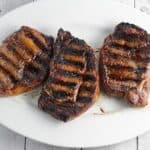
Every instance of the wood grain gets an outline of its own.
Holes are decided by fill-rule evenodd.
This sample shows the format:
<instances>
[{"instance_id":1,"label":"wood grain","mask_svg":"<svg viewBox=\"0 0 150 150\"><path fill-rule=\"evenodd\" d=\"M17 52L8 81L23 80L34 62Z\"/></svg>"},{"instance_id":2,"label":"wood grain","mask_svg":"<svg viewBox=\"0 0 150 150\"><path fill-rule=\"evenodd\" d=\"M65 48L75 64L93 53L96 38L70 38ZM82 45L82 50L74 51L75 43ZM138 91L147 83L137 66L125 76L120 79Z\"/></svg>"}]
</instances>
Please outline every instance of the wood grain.
<instances>
[{"instance_id":1,"label":"wood grain","mask_svg":"<svg viewBox=\"0 0 150 150\"><path fill-rule=\"evenodd\" d=\"M76 149L63 148L51 146L37 142L33 140L27 139L26 144L26 150L78 150Z\"/></svg>"},{"instance_id":2,"label":"wood grain","mask_svg":"<svg viewBox=\"0 0 150 150\"><path fill-rule=\"evenodd\" d=\"M147 133L142 135L138 137L138 150L150 150L150 132Z\"/></svg>"},{"instance_id":3,"label":"wood grain","mask_svg":"<svg viewBox=\"0 0 150 150\"><path fill-rule=\"evenodd\" d=\"M24 150L24 137L17 134L9 130L4 127L0 126L0 150Z\"/></svg>"},{"instance_id":4,"label":"wood grain","mask_svg":"<svg viewBox=\"0 0 150 150\"><path fill-rule=\"evenodd\" d=\"M150 1L148 0L136 0L135 3L135 7L139 9L143 12L144 12L149 15L150 15Z\"/></svg>"}]
</instances>

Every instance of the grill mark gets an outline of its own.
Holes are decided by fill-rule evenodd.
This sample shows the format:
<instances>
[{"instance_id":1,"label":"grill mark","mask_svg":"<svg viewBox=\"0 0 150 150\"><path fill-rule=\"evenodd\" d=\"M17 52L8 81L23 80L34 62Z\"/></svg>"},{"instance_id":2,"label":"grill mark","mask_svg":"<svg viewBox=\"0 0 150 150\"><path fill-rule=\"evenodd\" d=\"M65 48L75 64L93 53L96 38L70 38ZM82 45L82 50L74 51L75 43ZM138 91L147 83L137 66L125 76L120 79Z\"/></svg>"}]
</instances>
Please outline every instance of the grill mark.
<instances>
[{"instance_id":1,"label":"grill mark","mask_svg":"<svg viewBox=\"0 0 150 150\"><path fill-rule=\"evenodd\" d=\"M89 91L87 92L91 93L91 95L95 92L96 88L94 85L93 87L90 83L90 86L87 86L83 84L80 86L80 89L83 91Z\"/></svg>"},{"instance_id":2,"label":"grill mark","mask_svg":"<svg viewBox=\"0 0 150 150\"><path fill-rule=\"evenodd\" d=\"M37 46L38 44L40 48L43 49L43 50L48 48L47 45L47 41L46 43L45 37L42 33L38 33L38 32L32 29L30 29L27 27L23 27L24 33L25 31L26 36L32 39L34 39L34 40Z\"/></svg>"},{"instance_id":3,"label":"grill mark","mask_svg":"<svg viewBox=\"0 0 150 150\"><path fill-rule=\"evenodd\" d=\"M81 82L82 79L80 78L69 77L63 76L59 74L55 74L55 78L58 79L60 79L64 81L65 82L72 82L77 83Z\"/></svg>"},{"instance_id":4,"label":"grill mark","mask_svg":"<svg viewBox=\"0 0 150 150\"><path fill-rule=\"evenodd\" d=\"M53 89L51 90L58 91L62 91L73 94L74 90L69 87L58 84L53 83L49 83L48 86L49 87Z\"/></svg>"},{"instance_id":5,"label":"grill mark","mask_svg":"<svg viewBox=\"0 0 150 150\"><path fill-rule=\"evenodd\" d=\"M25 46L20 43L20 42L16 40L17 41L13 40L9 42L11 43L8 45L7 44L8 49L13 49L13 51L14 51L20 56L20 60L21 59L28 63L32 60L32 56L28 50L24 47Z\"/></svg>"},{"instance_id":6,"label":"grill mark","mask_svg":"<svg viewBox=\"0 0 150 150\"><path fill-rule=\"evenodd\" d=\"M20 60L16 52L10 49L8 49L4 46L0 47L0 55L3 55L6 59L7 57L7 61L8 60L14 65L18 68L20 68L24 65L24 61Z\"/></svg>"},{"instance_id":7,"label":"grill mark","mask_svg":"<svg viewBox=\"0 0 150 150\"><path fill-rule=\"evenodd\" d=\"M56 90L56 91L50 87L48 86L47 85L44 89L44 93L45 91L51 99L55 101L65 101L72 100L74 98L72 93L68 93L64 91L60 90L62 91Z\"/></svg>"},{"instance_id":8,"label":"grill mark","mask_svg":"<svg viewBox=\"0 0 150 150\"><path fill-rule=\"evenodd\" d=\"M74 101L75 103L76 99L76 95L77 97L79 87L81 83L78 81L78 83L74 83L75 85L76 86L72 88L64 85L59 84L61 83L56 84L51 82L47 82L46 88L47 87L46 89L52 90L52 94L51 92L52 95L54 90L55 92L58 91L62 93L63 92L67 93L65 94L68 95L67 99L64 101ZM62 99L58 99L57 101L62 101ZM48 93L50 93L49 91ZM62 96L61 98L63 98Z\"/></svg>"},{"instance_id":9,"label":"grill mark","mask_svg":"<svg viewBox=\"0 0 150 150\"><path fill-rule=\"evenodd\" d=\"M124 67L117 65L105 65L103 66L106 71L107 66L108 68L119 69L126 69L130 71L141 72L145 72L146 70L146 68L140 68L136 69L129 67Z\"/></svg>"},{"instance_id":10,"label":"grill mark","mask_svg":"<svg viewBox=\"0 0 150 150\"><path fill-rule=\"evenodd\" d=\"M3 70L2 69L1 67L0 70L0 80L2 87L7 88L12 88L14 85L12 80L10 76Z\"/></svg>"},{"instance_id":11,"label":"grill mark","mask_svg":"<svg viewBox=\"0 0 150 150\"><path fill-rule=\"evenodd\" d=\"M54 77L49 77L48 82L62 85L62 86L66 86L74 89L76 87L76 83L74 82L66 82L60 79L56 79L55 77L53 78Z\"/></svg>"},{"instance_id":12,"label":"grill mark","mask_svg":"<svg viewBox=\"0 0 150 150\"><path fill-rule=\"evenodd\" d=\"M119 49L116 47L109 47L111 46L107 47L103 49L105 53L113 54L114 55L128 58L129 56L130 58L130 52L131 54L130 50L129 52L124 51L123 49Z\"/></svg>"},{"instance_id":13,"label":"grill mark","mask_svg":"<svg viewBox=\"0 0 150 150\"><path fill-rule=\"evenodd\" d=\"M39 69L45 72L45 65L44 67L45 63L43 66L43 63L40 63L42 62L46 60L47 60L48 56L49 55L44 54L40 48L38 47L37 46L32 40L33 39L27 38L24 34L24 39L28 39L23 45L21 44L22 47L20 48L24 49L25 47L25 51L28 51L33 54L32 55L31 57L34 57L32 58L31 58L31 62L30 62L34 67ZM30 45L29 47L26 45L30 43L33 43L31 44ZM35 48L30 48L33 46L31 45L35 45L33 47ZM35 56L36 58L35 60L34 58ZM39 64L38 61L40 61L40 62Z\"/></svg>"},{"instance_id":14,"label":"grill mark","mask_svg":"<svg viewBox=\"0 0 150 150\"><path fill-rule=\"evenodd\" d=\"M59 99L63 100L64 99L68 100L66 99L72 99L72 97L73 95L69 93L67 93L63 91L52 91L53 95L52 95L54 98L54 100Z\"/></svg>"},{"instance_id":15,"label":"grill mark","mask_svg":"<svg viewBox=\"0 0 150 150\"><path fill-rule=\"evenodd\" d=\"M63 50L62 48L62 53L67 54L69 54L78 56L82 56L86 53L85 52L84 50L80 50L71 48L64 48Z\"/></svg>"},{"instance_id":16,"label":"grill mark","mask_svg":"<svg viewBox=\"0 0 150 150\"><path fill-rule=\"evenodd\" d=\"M1 70L6 74L4 75L8 75L10 78L12 82L12 83L16 83L17 81L12 74L8 73L10 72L4 68L5 67L0 66L0 70Z\"/></svg>"},{"instance_id":17,"label":"grill mark","mask_svg":"<svg viewBox=\"0 0 150 150\"><path fill-rule=\"evenodd\" d=\"M139 82L143 80L142 78L138 78L126 77L122 77L111 75L110 74L109 79L110 79L118 81L125 81L123 82L128 81L130 81Z\"/></svg>"},{"instance_id":18,"label":"grill mark","mask_svg":"<svg viewBox=\"0 0 150 150\"><path fill-rule=\"evenodd\" d=\"M85 58L83 56L79 56L69 55L67 54L63 56L65 60L71 61L69 60L71 60L75 62L85 63Z\"/></svg>"},{"instance_id":19,"label":"grill mark","mask_svg":"<svg viewBox=\"0 0 150 150\"><path fill-rule=\"evenodd\" d=\"M27 63L30 61L22 57L24 56L16 49L15 45L11 44L13 45L7 45L7 48L11 50L15 53L15 56L17 56L19 61L24 63L24 65L26 61ZM24 78L28 78L28 80L30 80L36 77L35 76L32 72L31 74L32 70L36 69L32 67L33 68L28 70L27 68L25 72L24 70ZM29 64L25 67L28 68L29 68L31 64Z\"/></svg>"},{"instance_id":20,"label":"grill mark","mask_svg":"<svg viewBox=\"0 0 150 150\"><path fill-rule=\"evenodd\" d=\"M116 60L117 62L118 58L120 60L129 60L131 62L136 62L134 63L138 65L137 66L141 68L145 68L145 66L149 61L150 63L150 59L148 58L146 58L142 59L140 55L133 55L135 54L128 56L130 57L119 56L115 54L111 53L106 53L104 54L108 57L106 58L112 58ZM143 62L144 63L141 62L142 60Z\"/></svg>"},{"instance_id":21,"label":"grill mark","mask_svg":"<svg viewBox=\"0 0 150 150\"><path fill-rule=\"evenodd\" d=\"M91 97L92 93L86 90L80 89L78 95L80 97Z\"/></svg>"},{"instance_id":22,"label":"grill mark","mask_svg":"<svg viewBox=\"0 0 150 150\"><path fill-rule=\"evenodd\" d=\"M45 44L40 40L38 35L34 35L32 31L31 32L27 31L29 33L26 33L26 35L29 39L33 40L33 41L38 48L39 49L43 50L42 51L40 56L42 60L44 60L48 58L48 55L45 53L48 51L48 47L45 45L47 44ZM45 40L42 36L41 34L40 37Z\"/></svg>"},{"instance_id":23,"label":"grill mark","mask_svg":"<svg viewBox=\"0 0 150 150\"><path fill-rule=\"evenodd\" d=\"M121 50L126 51L128 52L129 51L130 53L137 53L138 52L138 53L142 53L145 52L145 50L150 49L150 47L140 47L140 48L132 48L127 46L127 45L120 45L120 44L114 42L111 42L111 43L110 42L108 46L106 45L106 47L109 47L109 46L113 48L116 48ZM146 49L144 50L144 49ZM143 51L144 50L144 51Z\"/></svg>"},{"instance_id":24,"label":"grill mark","mask_svg":"<svg viewBox=\"0 0 150 150\"><path fill-rule=\"evenodd\" d=\"M63 58L59 58L62 56L57 56L53 59L55 59L57 63L69 65L75 66L80 68L81 70L85 68L85 64L84 63L78 62L71 60L67 60L62 57Z\"/></svg>"},{"instance_id":25,"label":"grill mark","mask_svg":"<svg viewBox=\"0 0 150 150\"><path fill-rule=\"evenodd\" d=\"M102 60L103 58L103 62L105 65L114 67L115 66L119 66L123 68L126 67L126 68L139 69L146 69L147 65L147 63L143 62L136 62L132 60L126 59L125 58L115 59L111 57L109 57L105 54L101 57L103 57Z\"/></svg>"},{"instance_id":26,"label":"grill mark","mask_svg":"<svg viewBox=\"0 0 150 150\"><path fill-rule=\"evenodd\" d=\"M126 46L132 48L136 48L146 46L145 43L145 41L136 41L132 42L124 40L125 39L113 39L113 42L118 44L119 45Z\"/></svg>"},{"instance_id":27,"label":"grill mark","mask_svg":"<svg viewBox=\"0 0 150 150\"><path fill-rule=\"evenodd\" d=\"M137 86L137 83L133 81L121 81L110 79L108 80L107 81L108 86L109 84L109 88L113 89L111 90L119 91L123 91L123 92L128 90Z\"/></svg>"},{"instance_id":28,"label":"grill mark","mask_svg":"<svg viewBox=\"0 0 150 150\"><path fill-rule=\"evenodd\" d=\"M0 79L1 85L6 86L4 87L8 89L10 88L14 86L14 84L21 84L24 82L28 83L28 80L25 80L23 76L24 76L29 79L35 79L35 75L28 67L28 65L31 65L36 71L40 71L37 69L41 68L39 69L43 68L42 71L46 70L42 67L41 66L39 67L40 64L36 63L38 62L33 59L36 59L32 52L24 45L18 37L18 36L20 33L21 32L16 32L11 36L9 37L3 42L2 47L3 49L0 50ZM28 68L27 70L23 71L24 67L26 68L24 69ZM41 57L40 55L38 60L41 59L42 55ZM33 42L30 46L32 47L32 44L34 44ZM26 38L25 36L22 38ZM9 83L11 80L11 84ZM27 56L26 57L26 58L23 57ZM27 62L27 64L24 63ZM6 73L1 73L4 72ZM34 46L36 46L35 44ZM39 76L38 74L37 76ZM37 81L37 78L36 79ZM12 83L12 86L11 85Z\"/></svg>"},{"instance_id":29,"label":"grill mark","mask_svg":"<svg viewBox=\"0 0 150 150\"><path fill-rule=\"evenodd\" d=\"M114 55L114 57L124 57L130 59L132 59L137 61L139 60L140 62L142 58L142 60L149 59L150 59L150 49L144 49L144 48L140 50L130 49L126 50L122 48L124 47L120 47L116 46L116 47L109 45L111 46L108 46L104 47L104 51L112 55Z\"/></svg>"},{"instance_id":30,"label":"grill mark","mask_svg":"<svg viewBox=\"0 0 150 150\"><path fill-rule=\"evenodd\" d=\"M92 88L96 85L91 81L84 81L81 86L89 88Z\"/></svg>"},{"instance_id":31,"label":"grill mark","mask_svg":"<svg viewBox=\"0 0 150 150\"><path fill-rule=\"evenodd\" d=\"M79 73L83 73L84 70L81 70L81 69L77 67L64 64L57 64L57 69L61 69L69 72Z\"/></svg>"},{"instance_id":32,"label":"grill mark","mask_svg":"<svg viewBox=\"0 0 150 150\"><path fill-rule=\"evenodd\" d=\"M138 81L142 80L143 76L142 78L142 73L145 73L142 71L135 71L133 70L131 71L127 69L122 68L124 69L115 69L107 67L109 68L106 70L106 73L108 77L113 79L126 81L127 80L131 80Z\"/></svg>"},{"instance_id":33,"label":"grill mark","mask_svg":"<svg viewBox=\"0 0 150 150\"><path fill-rule=\"evenodd\" d=\"M7 62L9 61L0 56L0 67L4 69L5 71L6 69L8 73L12 76L14 76L12 77L16 80L20 80L22 77L22 72L23 68L19 69L17 69L9 62Z\"/></svg>"},{"instance_id":34,"label":"grill mark","mask_svg":"<svg viewBox=\"0 0 150 150\"><path fill-rule=\"evenodd\" d=\"M43 52L38 48L40 47L36 47L38 46L33 42L33 40L27 37L26 37L24 32L20 32L18 35L18 39L22 44L23 45L27 48L25 49L27 49L32 53L33 57L37 55L39 55Z\"/></svg>"},{"instance_id":35,"label":"grill mark","mask_svg":"<svg viewBox=\"0 0 150 150\"><path fill-rule=\"evenodd\" d=\"M88 97L78 97L77 100L77 102L84 103L88 103L92 102L92 98Z\"/></svg>"},{"instance_id":36,"label":"grill mark","mask_svg":"<svg viewBox=\"0 0 150 150\"><path fill-rule=\"evenodd\" d=\"M0 52L0 58L6 61L7 63L12 65L15 69L15 70L20 69L13 61L8 58L8 54L7 56Z\"/></svg>"},{"instance_id":37,"label":"grill mark","mask_svg":"<svg viewBox=\"0 0 150 150\"><path fill-rule=\"evenodd\" d=\"M18 44L14 41L13 40L11 45L8 46L17 52L21 59L25 61L27 63L32 65L36 68L41 69L39 70L45 71L45 70L42 65L37 63L36 61L35 63L36 58L35 60L34 57L30 55L27 51L28 50L23 47L25 46L19 43Z\"/></svg>"},{"instance_id":38,"label":"grill mark","mask_svg":"<svg viewBox=\"0 0 150 150\"><path fill-rule=\"evenodd\" d=\"M58 72L57 73L64 76L69 77L77 78L81 78L81 75L77 73L67 71L60 69L56 71Z\"/></svg>"}]
</instances>

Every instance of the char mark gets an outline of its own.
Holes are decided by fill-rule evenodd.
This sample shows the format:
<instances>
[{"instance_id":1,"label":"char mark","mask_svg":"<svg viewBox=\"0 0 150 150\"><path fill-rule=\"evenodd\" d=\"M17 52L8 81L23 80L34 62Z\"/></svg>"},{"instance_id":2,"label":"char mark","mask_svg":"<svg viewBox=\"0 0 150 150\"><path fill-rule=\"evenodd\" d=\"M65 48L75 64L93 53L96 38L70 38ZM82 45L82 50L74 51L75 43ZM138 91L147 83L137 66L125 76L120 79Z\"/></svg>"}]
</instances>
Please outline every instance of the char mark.
<instances>
[{"instance_id":1,"label":"char mark","mask_svg":"<svg viewBox=\"0 0 150 150\"><path fill-rule=\"evenodd\" d=\"M97 58L95 58L93 53L90 49L88 53L87 51L86 53L85 57L86 55L87 67L87 71L96 69L96 65L95 60Z\"/></svg>"},{"instance_id":2,"label":"char mark","mask_svg":"<svg viewBox=\"0 0 150 150\"><path fill-rule=\"evenodd\" d=\"M60 100L64 99L68 99L66 98L74 96L70 93L63 91L54 91L53 89L52 94L52 95L55 100L58 99L62 99Z\"/></svg>"},{"instance_id":3,"label":"char mark","mask_svg":"<svg viewBox=\"0 0 150 150\"><path fill-rule=\"evenodd\" d=\"M80 89L82 89L82 91L87 91L91 93L92 94L95 92L96 88L96 87L91 85L90 87L83 85L82 86L81 84Z\"/></svg>"},{"instance_id":4,"label":"char mark","mask_svg":"<svg viewBox=\"0 0 150 150\"><path fill-rule=\"evenodd\" d=\"M60 69L56 71L58 72L57 73L64 76L68 77L81 78L81 75L77 73L73 72L66 71L61 69Z\"/></svg>"},{"instance_id":5,"label":"char mark","mask_svg":"<svg viewBox=\"0 0 150 150\"><path fill-rule=\"evenodd\" d=\"M92 98L88 97L80 97L80 95L77 99L77 102L84 103L88 103L92 102Z\"/></svg>"},{"instance_id":6,"label":"char mark","mask_svg":"<svg viewBox=\"0 0 150 150\"><path fill-rule=\"evenodd\" d=\"M92 74L86 74L84 75L83 76L83 81L91 81L96 82L96 77Z\"/></svg>"},{"instance_id":7,"label":"char mark","mask_svg":"<svg viewBox=\"0 0 150 150\"><path fill-rule=\"evenodd\" d=\"M72 88L75 88L76 87L76 83L74 82L66 82L60 79L56 79L55 77L49 77L48 82L58 84Z\"/></svg>"},{"instance_id":8,"label":"char mark","mask_svg":"<svg viewBox=\"0 0 150 150\"><path fill-rule=\"evenodd\" d=\"M83 56L85 52L85 50L79 50L71 48L64 48L63 50L62 48L62 53L65 54L69 54L79 56Z\"/></svg>"},{"instance_id":9,"label":"char mark","mask_svg":"<svg viewBox=\"0 0 150 150\"><path fill-rule=\"evenodd\" d=\"M56 59L59 57L57 57L55 58L57 63L70 65L75 66L81 69L84 69L85 65L81 62L77 62L72 60L60 59Z\"/></svg>"}]
</instances>

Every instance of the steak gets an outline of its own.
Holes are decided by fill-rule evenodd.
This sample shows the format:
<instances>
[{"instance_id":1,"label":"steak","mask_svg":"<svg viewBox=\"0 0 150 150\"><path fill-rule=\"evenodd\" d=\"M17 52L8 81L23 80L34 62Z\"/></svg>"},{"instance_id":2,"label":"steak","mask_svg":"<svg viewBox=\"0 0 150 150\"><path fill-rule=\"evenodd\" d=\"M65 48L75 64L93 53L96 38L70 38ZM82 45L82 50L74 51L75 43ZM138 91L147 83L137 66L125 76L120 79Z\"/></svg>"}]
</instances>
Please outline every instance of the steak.
<instances>
[{"instance_id":1,"label":"steak","mask_svg":"<svg viewBox=\"0 0 150 150\"><path fill-rule=\"evenodd\" d=\"M121 23L116 26L114 33L108 36L105 40L103 47L101 48L100 57L100 65L101 81L103 88L106 93L106 94L125 98L127 101L135 106L144 106L148 104L148 97L150 89L150 39L148 33L143 29L133 24L125 23Z\"/></svg>"},{"instance_id":2,"label":"steak","mask_svg":"<svg viewBox=\"0 0 150 150\"><path fill-rule=\"evenodd\" d=\"M98 95L98 77L96 65L96 61L93 49L89 46L83 40L73 37L70 32L64 31L63 29L59 29L56 41L54 45L54 53L53 57L50 62L50 66L51 66L48 79L42 90L38 103L39 108L46 112L50 113L54 117L60 120L65 121L71 120L87 110L96 100L96 96Z\"/></svg>"},{"instance_id":3,"label":"steak","mask_svg":"<svg viewBox=\"0 0 150 150\"><path fill-rule=\"evenodd\" d=\"M53 39L52 37L48 37L44 35L36 30L26 26L22 26L20 30L17 31L4 40L0 46L0 96L13 95L28 91L41 84L45 79L47 75L49 70L49 66L48 61L49 63L51 52L52 54Z\"/></svg>"}]
</instances>

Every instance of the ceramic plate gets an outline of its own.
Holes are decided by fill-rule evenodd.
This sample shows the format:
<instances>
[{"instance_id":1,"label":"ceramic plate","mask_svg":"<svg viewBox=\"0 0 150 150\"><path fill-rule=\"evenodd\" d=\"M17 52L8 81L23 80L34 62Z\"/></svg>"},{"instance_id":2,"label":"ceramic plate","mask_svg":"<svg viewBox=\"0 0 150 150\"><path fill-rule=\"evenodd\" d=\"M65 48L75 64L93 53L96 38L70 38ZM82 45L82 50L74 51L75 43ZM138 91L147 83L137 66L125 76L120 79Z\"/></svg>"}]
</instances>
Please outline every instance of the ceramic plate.
<instances>
[{"instance_id":1,"label":"ceramic plate","mask_svg":"<svg viewBox=\"0 0 150 150\"><path fill-rule=\"evenodd\" d=\"M122 100L108 97L102 94L98 99L98 102L90 109L85 113L76 119L68 123L64 123L54 119L49 115L39 110L37 106L37 100L39 96L40 88L30 92L17 96L0 98L0 123L6 127L20 134L41 142L57 146L70 147L94 147L107 145L117 143L134 137L150 129L150 110L149 106L142 108L132 108ZM72 32L73 35L82 38L94 48L99 48L102 44L105 37L112 32L115 26L122 21L136 24L144 28L150 32L150 18L144 14L137 10L117 3L114 3L110 0L42 0L24 6L13 11L4 16L0 20L0 41L19 28L23 25L28 25L34 27L47 34L55 36L59 28L61 27ZM104 115L100 110L101 107L105 112Z\"/></svg>"}]
</instances>

